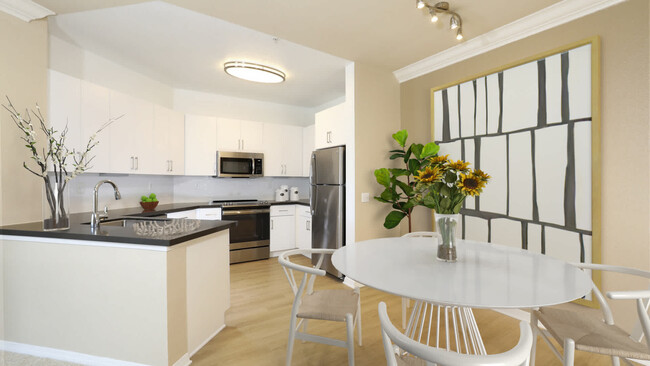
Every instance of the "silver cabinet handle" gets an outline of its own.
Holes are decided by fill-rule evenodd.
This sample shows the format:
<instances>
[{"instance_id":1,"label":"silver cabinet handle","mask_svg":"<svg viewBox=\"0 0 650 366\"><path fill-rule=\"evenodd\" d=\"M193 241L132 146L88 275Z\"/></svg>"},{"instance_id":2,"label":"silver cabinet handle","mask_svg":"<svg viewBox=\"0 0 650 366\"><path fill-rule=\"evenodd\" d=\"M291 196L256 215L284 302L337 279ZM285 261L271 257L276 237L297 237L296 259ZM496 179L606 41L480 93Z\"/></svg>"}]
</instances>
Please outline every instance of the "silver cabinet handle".
<instances>
[{"instance_id":1,"label":"silver cabinet handle","mask_svg":"<svg viewBox=\"0 0 650 366\"><path fill-rule=\"evenodd\" d=\"M241 139L238 139L238 150L241 150Z\"/></svg>"},{"instance_id":2,"label":"silver cabinet handle","mask_svg":"<svg viewBox=\"0 0 650 366\"><path fill-rule=\"evenodd\" d=\"M270 224L271 228L269 229L273 230L274 229L273 220L272 218L270 221L271 226Z\"/></svg>"},{"instance_id":3,"label":"silver cabinet handle","mask_svg":"<svg viewBox=\"0 0 650 366\"><path fill-rule=\"evenodd\" d=\"M306 220L306 230L309 231L310 231L310 220Z\"/></svg>"},{"instance_id":4,"label":"silver cabinet handle","mask_svg":"<svg viewBox=\"0 0 650 366\"><path fill-rule=\"evenodd\" d=\"M134 161L134 157L132 156L130 157L131 161L131 170L134 170L135 168Z\"/></svg>"},{"instance_id":5,"label":"silver cabinet handle","mask_svg":"<svg viewBox=\"0 0 650 366\"><path fill-rule=\"evenodd\" d=\"M243 138L241 141L241 149L244 150L245 148L245 141Z\"/></svg>"},{"instance_id":6,"label":"silver cabinet handle","mask_svg":"<svg viewBox=\"0 0 650 366\"><path fill-rule=\"evenodd\" d=\"M135 159L136 167L135 165L135 170L138 170L139 168L139 159L136 155Z\"/></svg>"},{"instance_id":7,"label":"silver cabinet handle","mask_svg":"<svg viewBox=\"0 0 650 366\"><path fill-rule=\"evenodd\" d=\"M170 172L173 172L173 160L170 160Z\"/></svg>"}]
</instances>

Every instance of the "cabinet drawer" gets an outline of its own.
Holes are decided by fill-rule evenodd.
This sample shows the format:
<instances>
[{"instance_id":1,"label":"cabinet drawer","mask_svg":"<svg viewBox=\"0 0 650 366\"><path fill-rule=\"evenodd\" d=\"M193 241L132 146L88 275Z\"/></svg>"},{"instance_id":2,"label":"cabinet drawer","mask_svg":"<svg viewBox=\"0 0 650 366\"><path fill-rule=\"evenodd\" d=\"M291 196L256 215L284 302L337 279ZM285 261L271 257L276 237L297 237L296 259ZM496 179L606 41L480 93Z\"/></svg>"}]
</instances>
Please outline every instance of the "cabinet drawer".
<instances>
[{"instance_id":1,"label":"cabinet drawer","mask_svg":"<svg viewBox=\"0 0 650 366\"><path fill-rule=\"evenodd\" d=\"M296 210L295 205L273 205L270 209L270 216L294 216L296 212Z\"/></svg>"},{"instance_id":2,"label":"cabinet drawer","mask_svg":"<svg viewBox=\"0 0 650 366\"><path fill-rule=\"evenodd\" d=\"M197 214L196 213L196 218L200 220L221 220L222 218L222 212L221 208L202 208L196 210Z\"/></svg>"},{"instance_id":3,"label":"cabinet drawer","mask_svg":"<svg viewBox=\"0 0 650 366\"><path fill-rule=\"evenodd\" d=\"M311 211L309 206L300 205L296 205L296 215L311 217Z\"/></svg>"}]
</instances>

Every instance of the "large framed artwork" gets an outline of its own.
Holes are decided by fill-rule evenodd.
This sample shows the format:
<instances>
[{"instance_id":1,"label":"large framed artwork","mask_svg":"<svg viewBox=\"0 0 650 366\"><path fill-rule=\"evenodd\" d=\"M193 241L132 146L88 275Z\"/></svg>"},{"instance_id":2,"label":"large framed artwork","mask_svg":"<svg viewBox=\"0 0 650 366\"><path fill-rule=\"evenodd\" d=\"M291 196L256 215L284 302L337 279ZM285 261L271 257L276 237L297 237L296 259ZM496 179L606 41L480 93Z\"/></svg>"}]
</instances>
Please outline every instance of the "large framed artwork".
<instances>
[{"instance_id":1,"label":"large framed artwork","mask_svg":"<svg viewBox=\"0 0 650 366\"><path fill-rule=\"evenodd\" d=\"M439 154L466 161L491 175L492 179L479 197L468 197L462 209L462 238L508 245L551 256L571 262L600 263L600 144L599 39L594 37L464 80L432 89L431 94L432 139L441 146ZM595 282L600 285L599 273L592 273ZM582 300L592 306L591 300Z\"/></svg>"}]
</instances>

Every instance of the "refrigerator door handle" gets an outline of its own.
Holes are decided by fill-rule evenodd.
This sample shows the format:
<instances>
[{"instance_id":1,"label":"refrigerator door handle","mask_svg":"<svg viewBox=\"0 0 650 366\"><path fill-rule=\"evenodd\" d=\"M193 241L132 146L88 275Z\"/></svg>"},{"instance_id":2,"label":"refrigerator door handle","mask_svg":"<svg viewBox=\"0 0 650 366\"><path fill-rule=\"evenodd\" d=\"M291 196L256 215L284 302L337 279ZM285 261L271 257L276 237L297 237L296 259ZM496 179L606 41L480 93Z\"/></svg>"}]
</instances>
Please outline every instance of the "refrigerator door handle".
<instances>
[{"instance_id":1,"label":"refrigerator door handle","mask_svg":"<svg viewBox=\"0 0 650 366\"><path fill-rule=\"evenodd\" d=\"M313 152L312 151L311 157L310 172L309 177L309 181L311 185L314 185L315 183L316 169L316 154Z\"/></svg>"},{"instance_id":2,"label":"refrigerator door handle","mask_svg":"<svg viewBox=\"0 0 650 366\"><path fill-rule=\"evenodd\" d=\"M310 197L310 209L312 217L314 214L315 216L315 208L317 189L316 191L316 186L312 185L309 187L311 188Z\"/></svg>"}]
</instances>

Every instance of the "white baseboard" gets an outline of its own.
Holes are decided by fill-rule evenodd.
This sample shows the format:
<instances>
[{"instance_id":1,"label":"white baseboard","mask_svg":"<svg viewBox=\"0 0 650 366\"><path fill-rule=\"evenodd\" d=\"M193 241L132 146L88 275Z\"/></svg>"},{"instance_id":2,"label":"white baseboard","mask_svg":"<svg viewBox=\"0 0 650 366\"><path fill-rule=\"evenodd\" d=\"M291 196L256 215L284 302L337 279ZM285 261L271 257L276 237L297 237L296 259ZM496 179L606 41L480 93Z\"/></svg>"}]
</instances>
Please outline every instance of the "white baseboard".
<instances>
[{"instance_id":1,"label":"white baseboard","mask_svg":"<svg viewBox=\"0 0 650 366\"><path fill-rule=\"evenodd\" d=\"M189 353L188 359L195 354L202 348L213 338L224 329L225 329L226 325L224 324L212 334L194 350L193 351ZM173 365L176 366L178 365Z\"/></svg>"},{"instance_id":2,"label":"white baseboard","mask_svg":"<svg viewBox=\"0 0 650 366\"><path fill-rule=\"evenodd\" d=\"M190 355L187 353L186 353L178 360L172 365L175 366L189 366L192 362L190 359Z\"/></svg>"},{"instance_id":3,"label":"white baseboard","mask_svg":"<svg viewBox=\"0 0 650 366\"><path fill-rule=\"evenodd\" d=\"M24 354L36 357L53 359L56 360L84 365L95 366L146 366L148 365L138 363L114 359L75 352L51 348L13 342L5 341L0 341L0 351L10 352Z\"/></svg>"}]
</instances>

